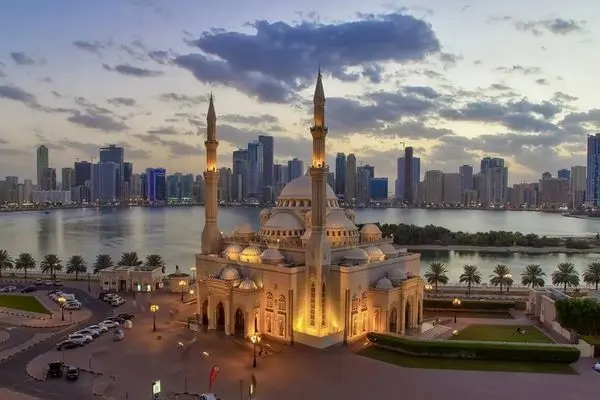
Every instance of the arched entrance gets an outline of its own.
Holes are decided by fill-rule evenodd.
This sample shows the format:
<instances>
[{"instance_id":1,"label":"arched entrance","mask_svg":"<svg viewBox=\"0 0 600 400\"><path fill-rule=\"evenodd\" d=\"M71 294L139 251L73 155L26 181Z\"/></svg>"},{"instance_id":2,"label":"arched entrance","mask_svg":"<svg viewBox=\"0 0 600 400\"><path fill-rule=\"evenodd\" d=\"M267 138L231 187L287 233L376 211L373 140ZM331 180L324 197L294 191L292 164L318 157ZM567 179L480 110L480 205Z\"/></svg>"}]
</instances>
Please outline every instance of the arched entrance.
<instances>
[{"instance_id":1,"label":"arched entrance","mask_svg":"<svg viewBox=\"0 0 600 400\"><path fill-rule=\"evenodd\" d=\"M395 333L397 332L397 312L395 307L391 310L389 318L389 331Z\"/></svg>"},{"instance_id":2,"label":"arched entrance","mask_svg":"<svg viewBox=\"0 0 600 400\"><path fill-rule=\"evenodd\" d=\"M412 328L411 323L411 304L408 302L407 302L405 307L404 326L405 329L410 328Z\"/></svg>"},{"instance_id":3,"label":"arched entrance","mask_svg":"<svg viewBox=\"0 0 600 400\"><path fill-rule=\"evenodd\" d=\"M207 299L203 301L202 308L202 324L206 326L208 325L208 301Z\"/></svg>"},{"instance_id":4,"label":"arched entrance","mask_svg":"<svg viewBox=\"0 0 600 400\"><path fill-rule=\"evenodd\" d=\"M245 336L245 326L244 313L242 309L238 308L235 313L234 334L238 336Z\"/></svg>"},{"instance_id":5,"label":"arched entrance","mask_svg":"<svg viewBox=\"0 0 600 400\"><path fill-rule=\"evenodd\" d=\"M217 303L216 311L216 315L217 325L216 323L217 330L221 330L224 331L225 329L225 311L222 302Z\"/></svg>"}]
</instances>

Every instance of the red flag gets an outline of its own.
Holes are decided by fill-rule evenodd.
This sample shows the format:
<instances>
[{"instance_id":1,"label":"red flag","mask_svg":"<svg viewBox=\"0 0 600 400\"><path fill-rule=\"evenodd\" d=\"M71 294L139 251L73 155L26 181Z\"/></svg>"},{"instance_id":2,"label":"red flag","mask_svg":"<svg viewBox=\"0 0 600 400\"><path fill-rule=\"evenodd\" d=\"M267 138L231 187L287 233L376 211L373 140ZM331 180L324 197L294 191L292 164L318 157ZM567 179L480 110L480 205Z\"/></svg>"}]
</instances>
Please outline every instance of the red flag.
<instances>
[{"instance_id":1,"label":"red flag","mask_svg":"<svg viewBox=\"0 0 600 400\"><path fill-rule=\"evenodd\" d=\"M218 375L220 368L218 365L214 365L210 371L209 378L209 391L210 391Z\"/></svg>"}]
</instances>

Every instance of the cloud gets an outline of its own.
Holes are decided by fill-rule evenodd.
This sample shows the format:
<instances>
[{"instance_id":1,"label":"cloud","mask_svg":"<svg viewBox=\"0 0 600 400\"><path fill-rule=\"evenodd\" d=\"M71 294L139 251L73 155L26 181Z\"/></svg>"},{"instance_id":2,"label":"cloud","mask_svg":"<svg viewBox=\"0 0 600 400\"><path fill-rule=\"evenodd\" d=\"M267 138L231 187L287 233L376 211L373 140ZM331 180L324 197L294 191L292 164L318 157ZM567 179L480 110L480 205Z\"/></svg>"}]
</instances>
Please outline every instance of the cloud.
<instances>
[{"instance_id":1,"label":"cloud","mask_svg":"<svg viewBox=\"0 0 600 400\"><path fill-rule=\"evenodd\" d=\"M172 140L162 139L159 135L155 134L135 134L133 135L145 143L148 143L168 148L171 156L196 156L200 155L204 153L204 148L198 144L194 145L191 145L187 143Z\"/></svg>"},{"instance_id":2,"label":"cloud","mask_svg":"<svg viewBox=\"0 0 600 400\"><path fill-rule=\"evenodd\" d=\"M130 143L121 141L121 142L102 143L104 144L81 142L66 138L63 139L50 143L46 140L41 140L44 142L51 148L59 151L74 150L87 157L97 157L100 147L105 147L111 144L124 148L126 159L148 159L152 154L146 150L134 148Z\"/></svg>"},{"instance_id":3,"label":"cloud","mask_svg":"<svg viewBox=\"0 0 600 400\"><path fill-rule=\"evenodd\" d=\"M238 124L252 125L267 124L279 124L279 119L275 116L265 114L253 116L242 115L238 114L227 114L219 117L219 119L226 122Z\"/></svg>"},{"instance_id":4,"label":"cloud","mask_svg":"<svg viewBox=\"0 0 600 400\"><path fill-rule=\"evenodd\" d=\"M11 52L10 55L14 62L19 65L34 65L37 63L35 59L25 53L21 51L22 52Z\"/></svg>"},{"instance_id":5,"label":"cloud","mask_svg":"<svg viewBox=\"0 0 600 400\"><path fill-rule=\"evenodd\" d=\"M117 72L123 75L139 77L155 77L159 76L164 75L164 72L160 71L153 70L132 66L128 64L120 64L113 67L103 63L103 68L108 71L112 71Z\"/></svg>"},{"instance_id":6,"label":"cloud","mask_svg":"<svg viewBox=\"0 0 600 400\"><path fill-rule=\"evenodd\" d=\"M32 94L26 91L19 87L6 85L0 85L0 98L8 99L11 100L21 102L28 105L36 104L36 97Z\"/></svg>"},{"instance_id":7,"label":"cloud","mask_svg":"<svg viewBox=\"0 0 600 400\"><path fill-rule=\"evenodd\" d=\"M127 130L128 126L121 122L107 115L84 113L76 111L73 115L67 118L69 122L92 129L95 129L109 133L112 132L119 132Z\"/></svg>"},{"instance_id":8,"label":"cloud","mask_svg":"<svg viewBox=\"0 0 600 400\"><path fill-rule=\"evenodd\" d=\"M549 85L549 81L548 80L544 78L540 78L535 81L536 84L541 85Z\"/></svg>"},{"instance_id":9,"label":"cloud","mask_svg":"<svg viewBox=\"0 0 600 400\"><path fill-rule=\"evenodd\" d=\"M504 73L521 73L525 75L532 75L541 73L541 68L537 67L530 67L518 65L514 65L510 67L499 67L495 68L495 72L496 71Z\"/></svg>"},{"instance_id":10,"label":"cloud","mask_svg":"<svg viewBox=\"0 0 600 400\"><path fill-rule=\"evenodd\" d=\"M147 130L147 134L161 136L186 135L193 135L194 133L190 131L183 131L176 128L172 126L160 126L162 127L158 127Z\"/></svg>"},{"instance_id":11,"label":"cloud","mask_svg":"<svg viewBox=\"0 0 600 400\"><path fill-rule=\"evenodd\" d=\"M100 55L102 50L106 49L112 45L112 42L89 41L83 40L77 40L72 43L78 49Z\"/></svg>"},{"instance_id":12,"label":"cloud","mask_svg":"<svg viewBox=\"0 0 600 400\"><path fill-rule=\"evenodd\" d=\"M209 95L192 96L170 92L171 93L164 93L159 95L159 100L165 102L175 102L183 104L187 106L191 106L200 104L207 103L209 98Z\"/></svg>"},{"instance_id":13,"label":"cloud","mask_svg":"<svg viewBox=\"0 0 600 400\"><path fill-rule=\"evenodd\" d=\"M327 24L311 21L293 24L282 22L257 21L251 24L257 33L252 34L216 29L205 32L198 39L187 42L202 52L176 56L173 61L177 65L190 71L199 81L218 83L232 87L263 102L283 103L294 99L296 93L314 82L317 64L334 77L343 81L356 81L362 75L373 81L381 80L377 69L380 64L389 62L402 63L425 59L429 54L440 53L441 46L431 26L424 21L405 14L394 13L385 15L361 15L358 20L334 24ZM365 74L350 72L351 67Z\"/></svg>"},{"instance_id":14,"label":"cloud","mask_svg":"<svg viewBox=\"0 0 600 400\"><path fill-rule=\"evenodd\" d=\"M123 105L124 106L134 106L137 104L135 100L136 99L125 97L113 97L115 98L110 98L106 101L110 104L117 106Z\"/></svg>"},{"instance_id":15,"label":"cloud","mask_svg":"<svg viewBox=\"0 0 600 400\"><path fill-rule=\"evenodd\" d=\"M586 31L585 27L586 21L580 21L558 18L550 19L535 21L514 21L514 26L519 30L529 32L537 36L541 36L546 32L558 35L566 35L574 33L581 33Z\"/></svg>"}]
</instances>

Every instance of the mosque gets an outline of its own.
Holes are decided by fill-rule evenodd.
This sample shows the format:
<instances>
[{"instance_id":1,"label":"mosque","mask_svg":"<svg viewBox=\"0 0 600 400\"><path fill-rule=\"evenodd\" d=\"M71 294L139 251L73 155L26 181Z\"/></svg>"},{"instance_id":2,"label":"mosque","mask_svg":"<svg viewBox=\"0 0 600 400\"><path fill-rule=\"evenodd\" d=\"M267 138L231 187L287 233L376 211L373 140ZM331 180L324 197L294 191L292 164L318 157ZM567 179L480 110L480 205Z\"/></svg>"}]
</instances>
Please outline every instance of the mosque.
<instances>
[{"instance_id":1,"label":"mosque","mask_svg":"<svg viewBox=\"0 0 600 400\"><path fill-rule=\"evenodd\" d=\"M217 187L218 180L216 112L211 95L207 118L205 189L205 224L202 235L201 253L196 255L197 291L198 295L197 312L209 330L222 330L225 334L249 337L255 333L291 344L299 343L318 348L323 348L357 339L371 331L403 334L408 328L416 328L422 323L424 283L420 276L420 255L396 248L392 238L384 238L376 224L367 224L357 229L354 211L341 208L334 192L327 183L326 140L328 129L325 124L325 98L321 74L319 73L314 94L314 119L310 131L312 138L312 160L308 174L290 181L281 192L275 207L260 211L260 227L258 231L246 224L239 225L230 235L223 235L218 226Z\"/></svg>"}]
</instances>

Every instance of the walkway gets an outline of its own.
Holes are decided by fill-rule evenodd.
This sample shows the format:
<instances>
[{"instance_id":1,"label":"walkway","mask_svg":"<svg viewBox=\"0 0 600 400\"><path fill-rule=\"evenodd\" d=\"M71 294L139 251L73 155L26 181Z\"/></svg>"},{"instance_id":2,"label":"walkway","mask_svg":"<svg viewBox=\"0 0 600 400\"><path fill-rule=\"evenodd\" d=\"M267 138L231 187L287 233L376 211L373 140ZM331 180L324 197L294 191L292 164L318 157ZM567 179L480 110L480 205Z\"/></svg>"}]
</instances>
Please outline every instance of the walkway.
<instances>
[{"instance_id":1,"label":"walkway","mask_svg":"<svg viewBox=\"0 0 600 400\"><path fill-rule=\"evenodd\" d=\"M7 389L1 388L0 389L0 399L5 400L43 400L37 397L34 397L21 393L14 392Z\"/></svg>"}]
</instances>

